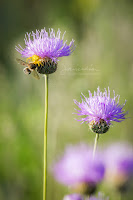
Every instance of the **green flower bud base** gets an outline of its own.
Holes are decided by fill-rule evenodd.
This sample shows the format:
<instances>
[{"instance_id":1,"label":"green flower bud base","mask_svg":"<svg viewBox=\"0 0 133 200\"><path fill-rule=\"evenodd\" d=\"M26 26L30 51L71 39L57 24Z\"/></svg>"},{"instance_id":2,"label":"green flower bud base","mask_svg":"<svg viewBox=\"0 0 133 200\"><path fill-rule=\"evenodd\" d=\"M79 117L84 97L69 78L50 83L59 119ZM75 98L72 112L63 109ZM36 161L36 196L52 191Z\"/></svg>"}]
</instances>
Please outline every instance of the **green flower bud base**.
<instances>
[{"instance_id":1,"label":"green flower bud base","mask_svg":"<svg viewBox=\"0 0 133 200\"><path fill-rule=\"evenodd\" d=\"M109 130L110 126L107 124L105 120L101 119L101 120L98 121L100 122L95 122L94 120L89 123L89 127L91 131L96 133L101 134L105 133Z\"/></svg>"}]
</instances>

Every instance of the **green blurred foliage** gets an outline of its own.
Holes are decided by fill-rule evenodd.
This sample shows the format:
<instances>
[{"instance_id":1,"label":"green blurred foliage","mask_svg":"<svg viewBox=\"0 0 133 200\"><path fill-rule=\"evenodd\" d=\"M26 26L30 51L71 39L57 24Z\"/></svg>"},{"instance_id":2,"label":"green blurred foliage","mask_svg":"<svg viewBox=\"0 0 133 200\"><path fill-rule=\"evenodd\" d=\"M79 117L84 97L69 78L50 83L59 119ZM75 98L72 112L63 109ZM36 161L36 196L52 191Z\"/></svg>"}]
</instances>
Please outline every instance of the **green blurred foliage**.
<instances>
[{"instance_id":1,"label":"green blurred foliage","mask_svg":"<svg viewBox=\"0 0 133 200\"><path fill-rule=\"evenodd\" d=\"M75 120L76 116L72 115L75 107L73 99L80 101L80 96L81 92L88 96L88 90L94 91L98 86L102 89L109 86L111 90L121 95L120 102L123 103L127 98L125 109L129 111L128 115L130 118L121 123L114 123L114 125L107 134L101 136L98 146L103 145L116 141L128 141L133 143L132 128L133 102L133 42L132 38L133 34L133 2L129 0L107 1L103 0L67 0L69 1L53 0L46 1L40 0L18 0L8 1L1 0L0 5L1 33L0 42L0 126L0 199L5 200L30 200L42 199L43 157L43 145L44 79L37 81L25 75L22 71L22 67L16 63L15 59L21 55L15 51L15 45L21 44L24 48L24 34L36 29L47 28L61 29L62 33L66 30L65 39L69 41L74 38L76 46L75 50L71 56L60 59L57 72L49 76L49 104L48 139L48 167L50 168L51 164L62 152L67 144L71 143L75 144L83 141L93 145L95 135L89 131L86 124L81 124ZM53 199L62 199L64 194L68 193L68 189L56 183L49 171L48 178L48 200ZM113 199L117 199L113 191L109 190L102 186L103 191L105 190ZM131 199L128 193L126 199Z\"/></svg>"}]
</instances>

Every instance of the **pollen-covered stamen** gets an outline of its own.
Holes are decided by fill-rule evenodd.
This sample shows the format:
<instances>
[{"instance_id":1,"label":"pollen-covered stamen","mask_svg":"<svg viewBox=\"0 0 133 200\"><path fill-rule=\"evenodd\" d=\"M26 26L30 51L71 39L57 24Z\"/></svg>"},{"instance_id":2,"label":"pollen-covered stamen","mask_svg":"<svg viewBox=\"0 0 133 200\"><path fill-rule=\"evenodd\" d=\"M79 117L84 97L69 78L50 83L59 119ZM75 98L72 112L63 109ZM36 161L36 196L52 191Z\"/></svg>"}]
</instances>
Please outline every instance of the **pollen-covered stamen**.
<instances>
[{"instance_id":1,"label":"pollen-covered stamen","mask_svg":"<svg viewBox=\"0 0 133 200\"><path fill-rule=\"evenodd\" d=\"M109 130L110 126L107 124L105 120L101 119L100 118L99 122L97 122L94 120L89 123L90 130L96 133L101 134L105 133Z\"/></svg>"},{"instance_id":2,"label":"pollen-covered stamen","mask_svg":"<svg viewBox=\"0 0 133 200\"><path fill-rule=\"evenodd\" d=\"M36 65L40 66L42 61L44 60L40 57L36 55L34 55L28 58L27 59L28 62L33 63Z\"/></svg>"}]
</instances>

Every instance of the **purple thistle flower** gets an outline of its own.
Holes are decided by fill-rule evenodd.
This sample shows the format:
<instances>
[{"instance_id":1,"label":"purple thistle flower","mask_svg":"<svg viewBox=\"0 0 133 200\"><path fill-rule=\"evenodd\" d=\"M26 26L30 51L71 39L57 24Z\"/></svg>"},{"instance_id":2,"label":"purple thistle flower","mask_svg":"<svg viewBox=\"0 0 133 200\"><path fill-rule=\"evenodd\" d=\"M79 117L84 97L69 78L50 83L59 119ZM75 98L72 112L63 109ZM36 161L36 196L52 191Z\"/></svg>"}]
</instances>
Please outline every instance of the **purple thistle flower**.
<instances>
[{"instance_id":1,"label":"purple thistle flower","mask_svg":"<svg viewBox=\"0 0 133 200\"><path fill-rule=\"evenodd\" d=\"M125 116L127 113L128 112L124 112L123 108L126 102L126 100L124 104L120 105L119 102L119 97L121 96L115 95L115 93L113 90L114 96L112 99L110 96L110 91L108 86L108 92L105 88L105 90L103 93L101 92L99 86L97 89L97 92L94 92L94 96L89 90L89 98L85 97L82 93L81 99L82 101L81 103L74 100L74 103L81 109L79 110L75 110L79 113L74 113L77 114L79 116L85 116L77 121L79 121L89 123L91 130L97 133L103 133L107 132L109 128L112 123L112 121L119 122L125 120Z\"/></svg>"},{"instance_id":2,"label":"purple thistle flower","mask_svg":"<svg viewBox=\"0 0 133 200\"><path fill-rule=\"evenodd\" d=\"M88 146L84 144L79 144L81 145L73 146L69 146L65 151L64 155L58 162L54 164L53 169L53 173L56 179L56 180L65 185L69 186L77 192L77 191L83 193L89 193L89 194L94 192L96 188L96 185L101 182L104 176L104 166L100 159L98 155L93 161L92 151Z\"/></svg>"},{"instance_id":3,"label":"purple thistle flower","mask_svg":"<svg viewBox=\"0 0 133 200\"><path fill-rule=\"evenodd\" d=\"M65 31L61 39L61 32L58 28L57 35L53 29L49 29L49 34L45 29L41 29L41 31L37 30L34 34L33 30L31 33L27 33L25 36L25 48L22 48L20 44L15 48L21 55L22 57L26 57L28 62L29 65L30 63L30 69L29 67L24 69L25 74L29 74L36 69L38 70L36 71L42 74L50 74L56 71L57 67L57 62L59 57L68 56L73 52L75 48L74 42L73 38L69 45L67 45L67 41L63 42ZM26 65L23 60L17 59L17 60L20 64L25 65Z\"/></svg>"},{"instance_id":4,"label":"purple thistle flower","mask_svg":"<svg viewBox=\"0 0 133 200\"><path fill-rule=\"evenodd\" d=\"M105 180L110 184L117 187L118 189L122 189L123 187L127 186L127 182L129 185L130 180L133 180L133 147L128 144L117 143L108 147L105 152L104 156L104 160L106 168L106 175Z\"/></svg>"},{"instance_id":5,"label":"purple thistle flower","mask_svg":"<svg viewBox=\"0 0 133 200\"><path fill-rule=\"evenodd\" d=\"M57 34L54 33L56 32L52 29L49 29L49 34L45 29L41 29L41 31L38 30L37 29L35 34L32 30L32 33L27 33L25 36L25 48L23 48L19 45L18 45L19 47L16 46L16 50L20 53L21 53L22 57L31 57L35 55L36 55L41 58L49 58L55 61L57 61L57 60L59 57L68 56L73 52L75 47L74 44L74 40L72 40L68 46L66 43L68 41L63 42L65 32L62 37L61 39L61 32L58 28Z\"/></svg>"},{"instance_id":6,"label":"purple thistle flower","mask_svg":"<svg viewBox=\"0 0 133 200\"><path fill-rule=\"evenodd\" d=\"M84 197L82 195L78 194L74 193L76 194L65 195L63 199L64 200L84 200Z\"/></svg>"}]
</instances>

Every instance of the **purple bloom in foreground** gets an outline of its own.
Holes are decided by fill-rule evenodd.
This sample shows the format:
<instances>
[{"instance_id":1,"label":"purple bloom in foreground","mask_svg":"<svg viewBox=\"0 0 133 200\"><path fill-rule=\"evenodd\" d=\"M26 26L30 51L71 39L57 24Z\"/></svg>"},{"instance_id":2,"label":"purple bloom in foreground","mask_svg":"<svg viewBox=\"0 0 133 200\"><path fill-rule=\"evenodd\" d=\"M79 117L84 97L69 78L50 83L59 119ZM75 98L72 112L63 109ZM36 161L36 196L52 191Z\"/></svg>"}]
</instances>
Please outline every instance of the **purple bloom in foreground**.
<instances>
[{"instance_id":1,"label":"purple bloom in foreground","mask_svg":"<svg viewBox=\"0 0 133 200\"><path fill-rule=\"evenodd\" d=\"M90 193L94 192L95 188L98 183L102 181L104 174L104 168L103 164L97 154L94 161L92 155L92 151L87 145L83 144L79 144L81 145L74 146L70 146L66 149L64 154L63 156L58 162L54 164L53 168L53 172L56 179L56 180L65 185L67 185L71 187L74 191L84 193Z\"/></svg>"},{"instance_id":2,"label":"purple bloom in foreground","mask_svg":"<svg viewBox=\"0 0 133 200\"><path fill-rule=\"evenodd\" d=\"M128 144L117 143L108 147L105 152L104 158L106 169L106 176L105 180L110 184L108 185L112 184L112 185L117 187L117 188L121 189L127 185L130 181L131 180L133 180L133 147Z\"/></svg>"},{"instance_id":3,"label":"purple bloom in foreground","mask_svg":"<svg viewBox=\"0 0 133 200\"><path fill-rule=\"evenodd\" d=\"M119 102L119 97L121 97L117 95L116 96L114 90L114 96L112 99L110 96L110 92L109 88L103 92L101 92L99 87L97 88L97 92L94 92L94 96L89 90L89 98L85 97L82 93L81 100L82 98L82 102L81 103L74 100L74 103L81 109L77 110L77 109L75 110L79 113L74 113L80 116L82 116L82 118L77 121L79 121L88 123L92 131L96 132L97 133L103 133L107 132L109 128L113 121L118 122L125 120L125 116L127 113L128 112L124 112L123 108L126 102L124 104L120 105Z\"/></svg>"},{"instance_id":4,"label":"purple bloom in foreground","mask_svg":"<svg viewBox=\"0 0 133 200\"><path fill-rule=\"evenodd\" d=\"M72 194L64 196L63 200L84 200L84 197L82 195L78 194Z\"/></svg>"},{"instance_id":5,"label":"purple bloom in foreground","mask_svg":"<svg viewBox=\"0 0 133 200\"><path fill-rule=\"evenodd\" d=\"M92 196L88 199L91 200L109 200L109 198L107 197L105 198L104 194L103 194L99 192L98 195L98 197Z\"/></svg>"},{"instance_id":6,"label":"purple bloom in foreground","mask_svg":"<svg viewBox=\"0 0 133 200\"><path fill-rule=\"evenodd\" d=\"M26 57L29 65L27 70L27 68L23 69L26 74L29 74L36 69L38 73L45 74L50 74L56 71L57 67L57 62L59 57L68 56L75 50L74 40L71 41L69 45L67 45L67 41L63 41L65 32L61 38L61 32L58 28L57 35L53 29L49 29L49 34L45 29L41 29L41 31L37 30L34 34L33 30L31 33L27 33L25 36L25 46L23 49L19 44L15 49L20 53L22 57ZM20 64L25 65L26 65L23 60L17 59L17 60Z\"/></svg>"}]
</instances>

